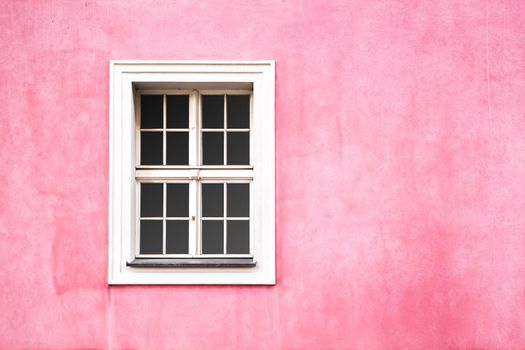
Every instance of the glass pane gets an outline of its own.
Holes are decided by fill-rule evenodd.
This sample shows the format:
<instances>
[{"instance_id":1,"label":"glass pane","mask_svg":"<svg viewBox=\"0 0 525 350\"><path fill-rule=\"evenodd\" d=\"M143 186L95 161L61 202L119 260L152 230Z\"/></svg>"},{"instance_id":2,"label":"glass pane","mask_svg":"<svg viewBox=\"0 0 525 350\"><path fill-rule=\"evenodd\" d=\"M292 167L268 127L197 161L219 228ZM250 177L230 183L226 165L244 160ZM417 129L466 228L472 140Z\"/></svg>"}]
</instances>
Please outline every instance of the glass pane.
<instances>
[{"instance_id":1,"label":"glass pane","mask_svg":"<svg viewBox=\"0 0 525 350\"><path fill-rule=\"evenodd\" d=\"M202 118L203 128L224 128L224 95L203 95L202 98Z\"/></svg>"},{"instance_id":2,"label":"glass pane","mask_svg":"<svg viewBox=\"0 0 525 350\"><path fill-rule=\"evenodd\" d=\"M163 217L163 183L141 183L141 190L140 207L141 217Z\"/></svg>"},{"instance_id":3,"label":"glass pane","mask_svg":"<svg viewBox=\"0 0 525 350\"><path fill-rule=\"evenodd\" d=\"M167 132L167 136L166 153L167 151L166 159L167 165L187 165L188 163L189 152L188 145L188 132Z\"/></svg>"},{"instance_id":4,"label":"glass pane","mask_svg":"<svg viewBox=\"0 0 525 350\"><path fill-rule=\"evenodd\" d=\"M163 128L163 95L141 95L141 128L145 129L158 128Z\"/></svg>"},{"instance_id":5,"label":"glass pane","mask_svg":"<svg viewBox=\"0 0 525 350\"><path fill-rule=\"evenodd\" d=\"M188 128L189 118L189 95L167 95L167 117L167 128Z\"/></svg>"},{"instance_id":6,"label":"glass pane","mask_svg":"<svg viewBox=\"0 0 525 350\"><path fill-rule=\"evenodd\" d=\"M240 220L236 221L229 220L227 223L227 254L249 254L249 220Z\"/></svg>"},{"instance_id":7,"label":"glass pane","mask_svg":"<svg viewBox=\"0 0 525 350\"><path fill-rule=\"evenodd\" d=\"M163 165L163 137L162 132L141 132L141 165Z\"/></svg>"},{"instance_id":8,"label":"glass pane","mask_svg":"<svg viewBox=\"0 0 525 350\"><path fill-rule=\"evenodd\" d=\"M250 95L228 95L227 98L227 128L249 128L250 100Z\"/></svg>"},{"instance_id":9,"label":"glass pane","mask_svg":"<svg viewBox=\"0 0 525 350\"><path fill-rule=\"evenodd\" d=\"M189 217L189 184L183 183L185 184L167 184L167 217Z\"/></svg>"},{"instance_id":10,"label":"glass pane","mask_svg":"<svg viewBox=\"0 0 525 350\"><path fill-rule=\"evenodd\" d=\"M223 155L224 149L224 134L221 132L202 132L202 145L203 149L202 151L203 161L203 165L224 165Z\"/></svg>"},{"instance_id":11,"label":"glass pane","mask_svg":"<svg viewBox=\"0 0 525 350\"><path fill-rule=\"evenodd\" d=\"M202 220L202 254L223 254L223 246L224 238L223 233L224 229L223 225L223 221L211 220Z\"/></svg>"},{"instance_id":12,"label":"glass pane","mask_svg":"<svg viewBox=\"0 0 525 350\"><path fill-rule=\"evenodd\" d=\"M249 213L250 209L249 204L249 184L227 184L227 217L249 217Z\"/></svg>"},{"instance_id":13,"label":"glass pane","mask_svg":"<svg viewBox=\"0 0 525 350\"><path fill-rule=\"evenodd\" d=\"M224 206L223 193L224 189L223 184L202 184L201 188L202 194L202 217L223 217L224 213Z\"/></svg>"},{"instance_id":14,"label":"glass pane","mask_svg":"<svg viewBox=\"0 0 525 350\"><path fill-rule=\"evenodd\" d=\"M250 161L249 156L250 149L249 148L249 132L227 132L227 165L248 165Z\"/></svg>"},{"instance_id":15,"label":"glass pane","mask_svg":"<svg viewBox=\"0 0 525 350\"><path fill-rule=\"evenodd\" d=\"M166 254L188 254L189 238L189 221L185 220L166 220Z\"/></svg>"},{"instance_id":16,"label":"glass pane","mask_svg":"<svg viewBox=\"0 0 525 350\"><path fill-rule=\"evenodd\" d=\"M163 220L141 220L140 225L140 254L163 254Z\"/></svg>"}]
</instances>

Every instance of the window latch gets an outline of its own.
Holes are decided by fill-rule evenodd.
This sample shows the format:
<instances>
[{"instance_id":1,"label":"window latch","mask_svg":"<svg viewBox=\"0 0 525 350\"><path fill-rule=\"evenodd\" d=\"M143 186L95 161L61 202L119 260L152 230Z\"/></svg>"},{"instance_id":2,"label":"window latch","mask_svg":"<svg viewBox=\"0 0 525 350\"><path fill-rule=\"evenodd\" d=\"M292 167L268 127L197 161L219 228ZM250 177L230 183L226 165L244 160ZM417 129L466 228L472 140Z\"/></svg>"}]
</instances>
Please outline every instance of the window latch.
<instances>
[{"instance_id":1,"label":"window latch","mask_svg":"<svg viewBox=\"0 0 525 350\"><path fill-rule=\"evenodd\" d=\"M190 171L190 177L189 175L190 180L199 180L201 179L200 174L200 169L192 169L191 173Z\"/></svg>"}]
</instances>

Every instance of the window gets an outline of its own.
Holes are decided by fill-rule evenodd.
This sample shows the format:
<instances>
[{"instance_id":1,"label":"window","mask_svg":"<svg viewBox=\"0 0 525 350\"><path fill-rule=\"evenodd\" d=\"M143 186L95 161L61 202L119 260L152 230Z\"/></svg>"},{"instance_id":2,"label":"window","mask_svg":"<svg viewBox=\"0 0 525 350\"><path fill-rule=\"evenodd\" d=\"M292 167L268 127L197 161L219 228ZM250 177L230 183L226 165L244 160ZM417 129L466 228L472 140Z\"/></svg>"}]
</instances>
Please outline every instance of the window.
<instances>
[{"instance_id":1,"label":"window","mask_svg":"<svg viewBox=\"0 0 525 350\"><path fill-rule=\"evenodd\" d=\"M187 62L111 61L110 150L110 229L109 284L275 284L274 96L274 62Z\"/></svg>"},{"instance_id":2,"label":"window","mask_svg":"<svg viewBox=\"0 0 525 350\"><path fill-rule=\"evenodd\" d=\"M143 266L160 263L195 266L208 264L209 260L195 260L197 258L234 258L234 260L215 260L214 264L252 266L256 264L251 253L250 184L253 178L253 168L250 162L250 129L252 90L140 90L136 92L137 117L136 190L138 200L136 234L136 258L194 258L194 260L167 261L134 260L128 265Z\"/></svg>"}]
</instances>

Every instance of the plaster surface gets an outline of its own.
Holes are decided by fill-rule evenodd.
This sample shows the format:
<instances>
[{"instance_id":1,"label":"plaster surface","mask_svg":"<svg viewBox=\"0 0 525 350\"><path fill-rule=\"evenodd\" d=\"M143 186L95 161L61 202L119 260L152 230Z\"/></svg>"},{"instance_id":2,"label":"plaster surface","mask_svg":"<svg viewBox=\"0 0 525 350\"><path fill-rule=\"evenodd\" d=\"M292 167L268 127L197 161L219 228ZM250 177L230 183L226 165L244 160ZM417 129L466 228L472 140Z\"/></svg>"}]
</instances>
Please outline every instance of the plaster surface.
<instances>
[{"instance_id":1,"label":"plaster surface","mask_svg":"<svg viewBox=\"0 0 525 350\"><path fill-rule=\"evenodd\" d=\"M104 349L525 349L525 1L276 1L11 1L3 0L0 13L0 249L0 349ZM107 287L109 59L201 59L276 60L277 285L273 287L167 286Z\"/></svg>"}]
</instances>

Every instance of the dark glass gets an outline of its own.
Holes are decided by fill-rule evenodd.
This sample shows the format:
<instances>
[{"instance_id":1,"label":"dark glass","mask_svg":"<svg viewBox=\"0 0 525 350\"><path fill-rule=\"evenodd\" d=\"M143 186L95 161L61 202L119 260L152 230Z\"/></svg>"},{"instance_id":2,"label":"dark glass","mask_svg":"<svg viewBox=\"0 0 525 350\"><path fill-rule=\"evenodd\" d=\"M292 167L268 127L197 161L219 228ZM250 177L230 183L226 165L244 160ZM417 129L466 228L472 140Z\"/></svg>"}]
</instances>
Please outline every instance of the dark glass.
<instances>
[{"instance_id":1,"label":"dark glass","mask_svg":"<svg viewBox=\"0 0 525 350\"><path fill-rule=\"evenodd\" d=\"M166 161L167 165L187 165L189 157L188 140L188 132L167 132L166 149L167 154L166 157Z\"/></svg>"},{"instance_id":2,"label":"dark glass","mask_svg":"<svg viewBox=\"0 0 525 350\"><path fill-rule=\"evenodd\" d=\"M223 225L223 221L211 220L202 220L202 254L223 254L223 250L224 238L223 233L224 229Z\"/></svg>"},{"instance_id":3,"label":"dark glass","mask_svg":"<svg viewBox=\"0 0 525 350\"><path fill-rule=\"evenodd\" d=\"M227 223L227 245L226 249L228 254L249 254L249 220L228 220Z\"/></svg>"},{"instance_id":4,"label":"dark glass","mask_svg":"<svg viewBox=\"0 0 525 350\"><path fill-rule=\"evenodd\" d=\"M163 128L163 95L141 95L141 128L145 129L158 128Z\"/></svg>"},{"instance_id":5,"label":"dark glass","mask_svg":"<svg viewBox=\"0 0 525 350\"><path fill-rule=\"evenodd\" d=\"M202 153L203 157L203 165L224 165L224 134L221 132L202 132L202 145L203 149Z\"/></svg>"},{"instance_id":6,"label":"dark glass","mask_svg":"<svg viewBox=\"0 0 525 350\"><path fill-rule=\"evenodd\" d=\"M249 132L227 132L227 165L247 165L250 163L249 156L250 149L249 146Z\"/></svg>"},{"instance_id":7,"label":"dark glass","mask_svg":"<svg viewBox=\"0 0 525 350\"><path fill-rule=\"evenodd\" d=\"M167 184L167 217L189 217L189 186L186 182L181 184Z\"/></svg>"},{"instance_id":8,"label":"dark glass","mask_svg":"<svg viewBox=\"0 0 525 350\"><path fill-rule=\"evenodd\" d=\"M228 95L227 98L227 128L249 128L250 102L250 95Z\"/></svg>"},{"instance_id":9,"label":"dark glass","mask_svg":"<svg viewBox=\"0 0 525 350\"><path fill-rule=\"evenodd\" d=\"M166 254L187 254L189 249L189 221L185 220L166 220Z\"/></svg>"},{"instance_id":10,"label":"dark glass","mask_svg":"<svg viewBox=\"0 0 525 350\"><path fill-rule=\"evenodd\" d=\"M163 254L163 220L141 220L140 225L140 254Z\"/></svg>"},{"instance_id":11,"label":"dark glass","mask_svg":"<svg viewBox=\"0 0 525 350\"><path fill-rule=\"evenodd\" d=\"M223 217L224 213L224 189L223 184L202 184L201 188L202 194L202 217Z\"/></svg>"},{"instance_id":12,"label":"dark glass","mask_svg":"<svg viewBox=\"0 0 525 350\"><path fill-rule=\"evenodd\" d=\"M141 217L163 217L163 183L141 183L141 190L140 207Z\"/></svg>"},{"instance_id":13,"label":"dark glass","mask_svg":"<svg viewBox=\"0 0 525 350\"><path fill-rule=\"evenodd\" d=\"M163 165L163 137L162 132L141 132L141 165Z\"/></svg>"},{"instance_id":14,"label":"dark glass","mask_svg":"<svg viewBox=\"0 0 525 350\"><path fill-rule=\"evenodd\" d=\"M203 128L224 128L224 95L203 95L202 98L202 118Z\"/></svg>"},{"instance_id":15,"label":"dark glass","mask_svg":"<svg viewBox=\"0 0 525 350\"><path fill-rule=\"evenodd\" d=\"M227 217L248 217L250 209L249 204L249 184L227 184Z\"/></svg>"},{"instance_id":16,"label":"dark glass","mask_svg":"<svg viewBox=\"0 0 525 350\"><path fill-rule=\"evenodd\" d=\"M189 118L189 95L167 95L167 107L167 116L166 114L167 122L167 128L188 128Z\"/></svg>"}]
</instances>

